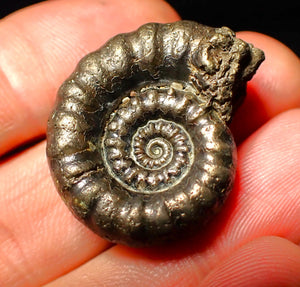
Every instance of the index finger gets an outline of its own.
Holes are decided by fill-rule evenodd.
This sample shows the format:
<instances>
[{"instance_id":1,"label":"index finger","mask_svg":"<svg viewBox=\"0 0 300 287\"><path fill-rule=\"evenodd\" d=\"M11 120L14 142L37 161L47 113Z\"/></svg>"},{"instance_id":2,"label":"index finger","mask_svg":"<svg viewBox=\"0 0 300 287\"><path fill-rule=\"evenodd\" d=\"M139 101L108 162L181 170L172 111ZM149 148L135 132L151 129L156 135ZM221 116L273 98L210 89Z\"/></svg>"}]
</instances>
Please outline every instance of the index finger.
<instances>
[{"instance_id":1,"label":"index finger","mask_svg":"<svg viewBox=\"0 0 300 287\"><path fill-rule=\"evenodd\" d=\"M70 75L78 61L86 54L100 47L104 42L117 33L132 31L146 22L168 22L178 20L178 15L164 1L161 6L159 1L146 0L141 4L139 0L123 1L99 1L93 0L85 1L67 0L65 1L46 1L13 14L0 21L0 126L0 156L6 152L27 141L45 134L47 120L53 105L58 88L66 77Z\"/></svg>"}]
</instances>

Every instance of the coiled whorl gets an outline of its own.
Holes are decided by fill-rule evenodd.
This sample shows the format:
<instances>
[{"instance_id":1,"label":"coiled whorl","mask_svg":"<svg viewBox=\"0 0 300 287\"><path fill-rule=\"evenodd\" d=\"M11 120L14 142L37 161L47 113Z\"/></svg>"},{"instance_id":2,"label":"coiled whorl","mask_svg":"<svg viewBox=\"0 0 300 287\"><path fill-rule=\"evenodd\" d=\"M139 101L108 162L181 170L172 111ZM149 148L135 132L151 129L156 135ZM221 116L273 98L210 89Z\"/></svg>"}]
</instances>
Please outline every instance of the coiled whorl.
<instances>
[{"instance_id":1,"label":"coiled whorl","mask_svg":"<svg viewBox=\"0 0 300 287\"><path fill-rule=\"evenodd\" d=\"M94 231L110 241L135 246L143 246L163 243L193 232L206 223L223 203L233 186L236 161L235 145L227 125L236 106L245 93L246 81L250 79L262 60L262 52L234 37L234 33L227 28L213 28L187 21L180 21L169 24L146 24L134 32L115 36L101 48L82 59L75 71L59 90L56 106L49 120L47 136L47 153L54 180L63 199L75 215Z\"/></svg>"}]
</instances>

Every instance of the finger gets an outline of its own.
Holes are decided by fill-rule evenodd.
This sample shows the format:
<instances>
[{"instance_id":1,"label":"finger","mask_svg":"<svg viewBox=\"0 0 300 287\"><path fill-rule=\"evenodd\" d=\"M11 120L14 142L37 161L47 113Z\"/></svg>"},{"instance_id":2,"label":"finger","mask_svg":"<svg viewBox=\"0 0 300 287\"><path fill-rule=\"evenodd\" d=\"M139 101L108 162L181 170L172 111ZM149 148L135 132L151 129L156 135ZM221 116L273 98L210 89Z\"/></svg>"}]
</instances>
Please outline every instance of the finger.
<instances>
[{"instance_id":1,"label":"finger","mask_svg":"<svg viewBox=\"0 0 300 287\"><path fill-rule=\"evenodd\" d=\"M0 283L6 286L40 285L51 278L64 273L86 261L106 248L109 244L90 232L71 215L55 190L46 161L44 142L33 147L0 167L0 185L1 189L0 218Z\"/></svg>"},{"instance_id":2,"label":"finger","mask_svg":"<svg viewBox=\"0 0 300 287\"><path fill-rule=\"evenodd\" d=\"M86 263L97 269L98 273L111 274L111 278L104 278L93 273L89 272L92 268L81 272L78 276L73 278L73 287L80 286L105 286L109 287L122 286L143 286L147 287L160 286L203 286L207 287L212 286L276 286L297 286L300 281L300 247L283 238L275 237L262 237L248 243L237 250L231 255L223 261L222 261L202 280L201 272L197 267L195 260L189 258L182 264L173 264L174 274L168 274L171 262L155 262L155 270L152 266L153 273L143 274L140 276L139 270L135 270L136 266L124 253L123 256L119 254L117 263L113 253L104 253L96 258L92 262ZM68 286L70 283L65 276L46 286L51 287ZM134 257L138 264L143 265L144 269L152 263L147 259L140 257ZM119 263L126 271L120 273ZM136 280L128 281L128 274ZM165 281L160 280L161 274L164 274ZM188 265L191 270L185 270Z\"/></svg>"},{"instance_id":3,"label":"finger","mask_svg":"<svg viewBox=\"0 0 300 287\"><path fill-rule=\"evenodd\" d=\"M79 59L87 53L98 48L109 38L118 33L131 31L146 22L169 22L178 20L178 16L166 2L147 0L142 2L137 0L124 1L118 0L108 1L88 0L67 0L65 1L47 1L11 15L0 22L0 104L1 108L0 117L0 155L21 144L45 133L46 122L53 105L57 89L66 77L70 75Z\"/></svg>"},{"instance_id":4,"label":"finger","mask_svg":"<svg viewBox=\"0 0 300 287\"><path fill-rule=\"evenodd\" d=\"M236 251L228 258L219 264L204 280L199 286L206 286L204 287L217 286L221 287L230 286L232 287L237 286L292 286L298 286L300 281L300 247L283 238L275 237L263 237L247 244Z\"/></svg>"},{"instance_id":5,"label":"finger","mask_svg":"<svg viewBox=\"0 0 300 287\"><path fill-rule=\"evenodd\" d=\"M221 262L230 256L232 252L256 238L269 235L274 235L284 237L295 243L300 243L300 228L299 224L300 210L300 175L299 171L300 161L300 110L293 110L276 117L244 142L239 150L239 164L238 175L234 189L222 211L209 225L196 236L186 241L165 247L139 250L121 246L115 246L77 269L56 280L52 286L68 286L72 281L73 286L96 286L101 283L106 286L198 286L205 276Z\"/></svg>"},{"instance_id":6,"label":"finger","mask_svg":"<svg viewBox=\"0 0 300 287\"><path fill-rule=\"evenodd\" d=\"M266 58L259 68L253 79L248 83L247 96L243 105L238 110L231 125L232 130L238 143L242 141L254 131L270 119L282 112L294 108L300 107L300 60L288 47L276 40L268 36L253 32L238 32L237 36L263 50Z\"/></svg>"}]
</instances>

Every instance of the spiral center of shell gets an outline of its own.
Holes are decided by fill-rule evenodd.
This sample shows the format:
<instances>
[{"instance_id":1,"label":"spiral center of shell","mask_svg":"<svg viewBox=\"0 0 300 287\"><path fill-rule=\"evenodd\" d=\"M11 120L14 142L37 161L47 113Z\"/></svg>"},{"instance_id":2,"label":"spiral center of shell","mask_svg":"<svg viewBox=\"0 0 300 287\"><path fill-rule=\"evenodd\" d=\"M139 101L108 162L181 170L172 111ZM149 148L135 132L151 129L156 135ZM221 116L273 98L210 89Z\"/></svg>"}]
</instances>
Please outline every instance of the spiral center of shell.
<instances>
[{"instance_id":1,"label":"spiral center of shell","mask_svg":"<svg viewBox=\"0 0 300 287\"><path fill-rule=\"evenodd\" d=\"M167 128L172 128L172 123L161 119L156 121L150 121L143 127L137 129L137 131L133 137L132 148L132 157L138 165L146 169L152 170L159 169L168 165L171 161L173 157L173 152L174 152L172 143L168 137L166 138L167 133L163 130ZM177 130L179 131L179 127Z\"/></svg>"},{"instance_id":2,"label":"spiral center of shell","mask_svg":"<svg viewBox=\"0 0 300 287\"><path fill-rule=\"evenodd\" d=\"M186 176L194 161L194 148L192 140L184 126L179 123L185 109L189 110L192 103L191 96L182 91L161 89L152 89L131 93L130 97L125 97L119 106L115 109L106 125L105 132L102 141L102 148L104 163L112 177L128 190L141 193L151 193L160 192L168 189L172 186L180 183L182 179ZM161 110L161 103L166 103L167 105L164 111ZM164 117L168 114L174 114L166 119Z\"/></svg>"}]
</instances>

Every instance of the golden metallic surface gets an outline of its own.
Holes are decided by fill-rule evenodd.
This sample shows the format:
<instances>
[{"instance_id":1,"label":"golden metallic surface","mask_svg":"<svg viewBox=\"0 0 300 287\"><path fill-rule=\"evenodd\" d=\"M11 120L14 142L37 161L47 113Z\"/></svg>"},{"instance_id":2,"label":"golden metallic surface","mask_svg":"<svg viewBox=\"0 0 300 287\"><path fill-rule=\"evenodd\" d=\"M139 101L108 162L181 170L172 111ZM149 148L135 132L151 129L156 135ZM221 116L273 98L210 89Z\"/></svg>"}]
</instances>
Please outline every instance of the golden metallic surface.
<instances>
[{"instance_id":1,"label":"golden metallic surface","mask_svg":"<svg viewBox=\"0 0 300 287\"><path fill-rule=\"evenodd\" d=\"M240 105L246 93L246 85L264 58L263 52L249 44L237 38L229 28L213 28L189 21L180 21L167 24L149 23L130 33L117 35L98 50L85 56L79 63L75 71L63 84L59 90L56 105L49 119L47 138L47 153L53 177L60 194L74 215L99 235L113 242L135 246L147 246L165 243L194 232L207 223L212 216L220 209L233 186L236 166L236 150L234 141L227 126L235 109Z\"/></svg>"}]
</instances>

